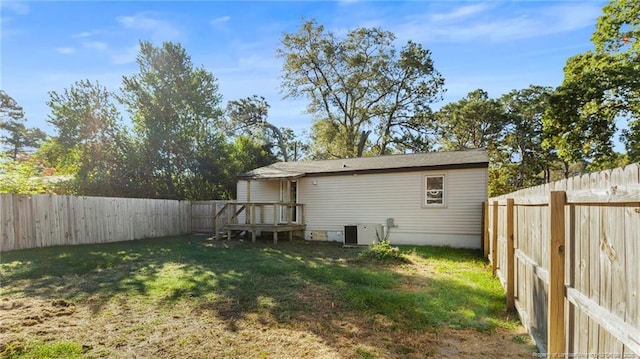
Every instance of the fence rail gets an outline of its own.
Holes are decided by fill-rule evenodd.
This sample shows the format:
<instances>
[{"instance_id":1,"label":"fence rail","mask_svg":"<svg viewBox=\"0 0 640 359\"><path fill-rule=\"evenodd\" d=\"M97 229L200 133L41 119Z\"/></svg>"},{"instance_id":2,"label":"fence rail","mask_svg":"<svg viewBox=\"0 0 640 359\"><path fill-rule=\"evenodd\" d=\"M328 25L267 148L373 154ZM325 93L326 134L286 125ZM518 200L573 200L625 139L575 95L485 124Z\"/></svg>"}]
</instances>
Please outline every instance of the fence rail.
<instances>
[{"instance_id":1,"label":"fence rail","mask_svg":"<svg viewBox=\"0 0 640 359\"><path fill-rule=\"evenodd\" d=\"M626 167L576 177L492 198L485 204L485 253L491 262L495 275L501 280L507 295L507 307L517 310L523 323L544 352L585 357L640 357L640 164L634 164Z\"/></svg>"},{"instance_id":2,"label":"fence rail","mask_svg":"<svg viewBox=\"0 0 640 359\"><path fill-rule=\"evenodd\" d=\"M195 231L213 232L213 215L216 205L221 206L225 203L221 201L187 201L147 199L63 196L45 194L35 195L0 194L0 251L59 245L88 244L120 241L185 234ZM209 213L209 218L205 218L205 212Z\"/></svg>"}]
</instances>

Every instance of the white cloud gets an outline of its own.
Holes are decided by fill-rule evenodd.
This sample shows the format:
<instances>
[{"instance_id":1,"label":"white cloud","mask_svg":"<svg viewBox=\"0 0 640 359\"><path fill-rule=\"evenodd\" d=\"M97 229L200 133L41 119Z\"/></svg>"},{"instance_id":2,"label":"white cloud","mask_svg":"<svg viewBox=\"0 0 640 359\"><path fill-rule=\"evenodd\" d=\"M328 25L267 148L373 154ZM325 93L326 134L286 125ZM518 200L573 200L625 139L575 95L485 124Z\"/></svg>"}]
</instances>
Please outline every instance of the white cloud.
<instances>
[{"instance_id":1,"label":"white cloud","mask_svg":"<svg viewBox=\"0 0 640 359\"><path fill-rule=\"evenodd\" d=\"M13 0L6 0L0 2L0 8L1 12L8 11L12 12L18 15L27 15L29 12L29 7L27 3L23 1Z\"/></svg>"},{"instance_id":2,"label":"white cloud","mask_svg":"<svg viewBox=\"0 0 640 359\"><path fill-rule=\"evenodd\" d=\"M486 4L479 4L455 8L446 13L432 14L423 14L406 19L393 30L400 40L409 39L454 42L463 42L481 39L497 42L526 39L572 31L593 25L602 10L598 4L588 2L563 5L554 5L542 8L532 7L528 12L510 13L494 8L489 12Z\"/></svg>"},{"instance_id":3,"label":"white cloud","mask_svg":"<svg viewBox=\"0 0 640 359\"><path fill-rule=\"evenodd\" d=\"M211 20L210 23L213 26L218 26L222 24L227 23L230 21L231 17L229 16L223 16Z\"/></svg>"},{"instance_id":4,"label":"white cloud","mask_svg":"<svg viewBox=\"0 0 640 359\"><path fill-rule=\"evenodd\" d=\"M75 53L75 49L72 47L59 47L55 49L56 52L63 55L67 55Z\"/></svg>"},{"instance_id":5,"label":"white cloud","mask_svg":"<svg viewBox=\"0 0 640 359\"><path fill-rule=\"evenodd\" d=\"M124 28L130 30L137 30L148 34L153 42L174 41L182 39L182 32L170 22L153 18L150 16L143 14L138 14L130 16L121 16L116 18L116 21Z\"/></svg>"},{"instance_id":6,"label":"white cloud","mask_svg":"<svg viewBox=\"0 0 640 359\"><path fill-rule=\"evenodd\" d=\"M103 30L92 30L90 31L86 31L82 32L72 35L72 38L85 38L94 37L94 36L103 34L106 32Z\"/></svg>"},{"instance_id":7,"label":"white cloud","mask_svg":"<svg viewBox=\"0 0 640 359\"><path fill-rule=\"evenodd\" d=\"M83 43L84 48L93 49L100 51L106 51L110 48L109 47L106 43L98 41L88 41Z\"/></svg>"},{"instance_id":8,"label":"white cloud","mask_svg":"<svg viewBox=\"0 0 640 359\"><path fill-rule=\"evenodd\" d=\"M483 12L488 9L487 4L476 4L472 5L464 6L456 8L448 12L442 13L438 13L429 15L430 20L436 22L449 21L464 18Z\"/></svg>"}]
</instances>

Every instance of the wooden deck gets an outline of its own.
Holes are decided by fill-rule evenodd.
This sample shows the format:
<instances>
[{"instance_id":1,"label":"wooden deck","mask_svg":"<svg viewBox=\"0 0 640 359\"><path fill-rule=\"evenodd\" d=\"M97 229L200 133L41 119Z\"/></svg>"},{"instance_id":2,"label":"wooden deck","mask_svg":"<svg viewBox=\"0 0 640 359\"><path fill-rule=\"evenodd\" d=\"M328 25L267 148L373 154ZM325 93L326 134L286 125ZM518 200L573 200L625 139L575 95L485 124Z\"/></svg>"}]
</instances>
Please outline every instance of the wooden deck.
<instances>
[{"instance_id":1,"label":"wooden deck","mask_svg":"<svg viewBox=\"0 0 640 359\"><path fill-rule=\"evenodd\" d=\"M259 232L269 232L273 233L273 241L277 244L279 232L288 232L290 241L293 236L293 232L304 231L306 227L304 223L304 205L297 203L271 202L228 202L214 217L215 232L217 238L223 233L227 232L227 238L231 238L233 231L244 231L251 232L252 238L252 242L256 242L256 234ZM226 223L220 223L222 217L226 217ZM244 218L240 215L244 213Z\"/></svg>"},{"instance_id":2,"label":"wooden deck","mask_svg":"<svg viewBox=\"0 0 640 359\"><path fill-rule=\"evenodd\" d=\"M225 228L228 234L228 238L231 238L232 231L246 231L251 232L252 240L255 244L256 238L256 232L269 232L273 233L273 239L274 245L278 240L278 234L281 232L288 232L288 237L291 241L293 237L293 232L300 231L304 231L307 225L292 223L291 224L285 223L280 224L227 224Z\"/></svg>"}]
</instances>

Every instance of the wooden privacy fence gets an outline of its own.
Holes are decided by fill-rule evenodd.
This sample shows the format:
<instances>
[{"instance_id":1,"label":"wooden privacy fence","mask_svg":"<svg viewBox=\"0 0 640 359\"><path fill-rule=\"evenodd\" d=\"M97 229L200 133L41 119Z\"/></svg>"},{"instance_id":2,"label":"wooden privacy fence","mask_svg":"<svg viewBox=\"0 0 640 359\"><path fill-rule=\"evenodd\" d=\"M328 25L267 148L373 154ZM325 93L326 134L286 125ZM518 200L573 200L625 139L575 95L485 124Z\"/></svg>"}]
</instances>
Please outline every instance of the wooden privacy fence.
<instances>
[{"instance_id":1,"label":"wooden privacy fence","mask_svg":"<svg viewBox=\"0 0 640 359\"><path fill-rule=\"evenodd\" d=\"M521 319L542 351L558 357L584 357L637 358L640 353L640 164L635 164L622 168L589 174L519 191L490 199L485 205L485 253L506 290L508 309L517 309Z\"/></svg>"},{"instance_id":2,"label":"wooden privacy fence","mask_svg":"<svg viewBox=\"0 0 640 359\"><path fill-rule=\"evenodd\" d=\"M34 195L0 194L0 251L59 245L99 243L120 241L185 234L192 232L192 203L188 201L145 199L64 196L44 194Z\"/></svg>"},{"instance_id":3,"label":"wooden privacy fence","mask_svg":"<svg viewBox=\"0 0 640 359\"><path fill-rule=\"evenodd\" d=\"M216 215L229 201L215 200L209 201L193 201L191 208L191 228L193 233L211 233L215 231L214 218ZM227 218L223 213L222 221L226 222Z\"/></svg>"}]
</instances>

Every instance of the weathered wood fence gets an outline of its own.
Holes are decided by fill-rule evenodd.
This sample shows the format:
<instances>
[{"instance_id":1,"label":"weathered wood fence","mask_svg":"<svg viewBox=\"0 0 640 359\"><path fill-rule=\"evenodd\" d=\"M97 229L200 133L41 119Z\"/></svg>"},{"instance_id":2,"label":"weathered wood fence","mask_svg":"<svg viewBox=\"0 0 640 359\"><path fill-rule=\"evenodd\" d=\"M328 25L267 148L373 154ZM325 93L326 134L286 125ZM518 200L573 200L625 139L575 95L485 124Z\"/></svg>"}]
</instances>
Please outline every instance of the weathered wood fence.
<instances>
[{"instance_id":1,"label":"weathered wood fence","mask_svg":"<svg viewBox=\"0 0 640 359\"><path fill-rule=\"evenodd\" d=\"M193 233L213 233L215 227L214 218L216 215L229 201L215 200L209 201L195 201L191 202L191 228ZM221 218L226 223L226 214L223 214L225 217Z\"/></svg>"},{"instance_id":2,"label":"weathered wood fence","mask_svg":"<svg viewBox=\"0 0 640 359\"><path fill-rule=\"evenodd\" d=\"M169 200L63 196L45 194L34 195L0 194L0 251L59 245L67 245L112 242L192 233L194 230L213 232L213 214L217 203L225 203L218 201L208 201L198 202ZM204 217L204 211L210 215L208 222ZM195 208L196 216L192 216Z\"/></svg>"},{"instance_id":3,"label":"weathered wood fence","mask_svg":"<svg viewBox=\"0 0 640 359\"><path fill-rule=\"evenodd\" d=\"M634 164L626 167L581 176L519 191L490 199L485 206L485 253L491 261L494 272L501 280L506 291L508 308L517 310L523 323L532 335L541 350L557 357L586 357L637 358L640 353L640 164Z\"/></svg>"}]
</instances>

